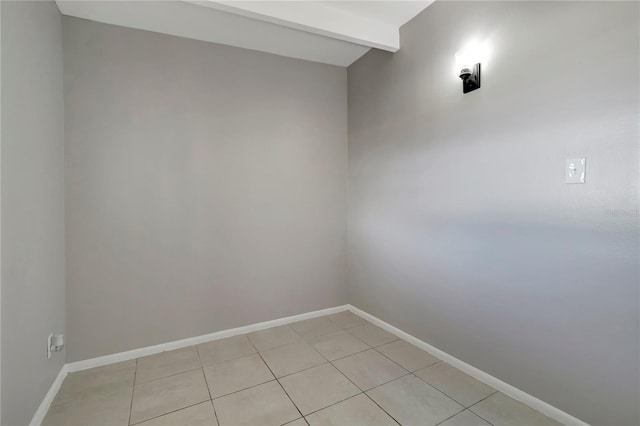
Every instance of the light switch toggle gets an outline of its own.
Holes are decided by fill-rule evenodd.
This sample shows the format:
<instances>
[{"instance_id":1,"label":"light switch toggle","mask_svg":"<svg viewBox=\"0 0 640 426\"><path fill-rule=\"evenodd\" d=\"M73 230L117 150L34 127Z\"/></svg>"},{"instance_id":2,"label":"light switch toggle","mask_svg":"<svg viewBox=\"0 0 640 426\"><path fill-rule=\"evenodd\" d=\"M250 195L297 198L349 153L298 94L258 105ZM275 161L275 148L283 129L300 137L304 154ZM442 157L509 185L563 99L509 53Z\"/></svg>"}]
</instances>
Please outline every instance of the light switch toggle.
<instances>
[{"instance_id":1,"label":"light switch toggle","mask_svg":"<svg viewBox=\"0 0 640 426\"><path fill-rule=\"evenodd\" d=\"M585 183L586 165L586 158L578 158L576 159L567 159L565 169L565 183L574 184L581 184Z\"/></svg>"}]
</instances>

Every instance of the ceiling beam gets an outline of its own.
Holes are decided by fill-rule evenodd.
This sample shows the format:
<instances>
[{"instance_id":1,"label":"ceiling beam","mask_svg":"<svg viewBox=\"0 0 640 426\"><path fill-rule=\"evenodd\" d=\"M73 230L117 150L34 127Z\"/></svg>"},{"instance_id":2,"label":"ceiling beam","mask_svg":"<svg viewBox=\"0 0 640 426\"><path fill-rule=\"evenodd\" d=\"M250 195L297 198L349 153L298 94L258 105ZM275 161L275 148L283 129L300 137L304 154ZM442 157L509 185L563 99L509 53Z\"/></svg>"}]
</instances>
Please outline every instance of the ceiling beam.
<instances>
[{"instance_id":1,"label":"ceiling beam","mask_svg":"<svg viewBox=\"0 0 640 426\"><path fill-rule=\"evenodd\" d=\"M283 26L373 48L394 52L399 51L399 30L397 26L363 17L314 1L227 1L205 0L183 0L194 4Z\"/></svg>"}]
</instances>

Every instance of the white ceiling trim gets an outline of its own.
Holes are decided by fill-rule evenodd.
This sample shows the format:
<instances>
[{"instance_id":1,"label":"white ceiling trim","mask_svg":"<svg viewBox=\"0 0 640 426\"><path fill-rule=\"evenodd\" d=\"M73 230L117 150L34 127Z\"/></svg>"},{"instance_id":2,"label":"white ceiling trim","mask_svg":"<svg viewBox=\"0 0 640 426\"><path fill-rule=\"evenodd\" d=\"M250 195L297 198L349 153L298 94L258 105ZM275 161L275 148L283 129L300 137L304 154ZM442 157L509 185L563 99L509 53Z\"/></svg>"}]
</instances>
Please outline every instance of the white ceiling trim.
<instances>
[{"instance_id":1,"label":"white ceiling trim","mask_svg":"<svg viewBox=\"0 0 640 426\"><path fill-rule=\"evenodd\" d=\"M242 1L184 0L195 4L296 29L369 47L394 52L399 49L399 26L361 16L315 1Z\"/></svg>"},{"instance_id":2,"label":"white ceiling trim","mask_svg":"<svg viewBox=\"0 0 640 426\"><path fill-rule=\"evenodd\" d=\"M428 6L432 0L408 1L385 0L375 1L320 1L298 0L293 1L269 0L173 0L169 1L133 0L55 0L62 14L105 23L249 49L290 57L346 67L350 65L372 48L394 52L399 49L399 29L402 24Z\"/></svg>"}]
</instances>

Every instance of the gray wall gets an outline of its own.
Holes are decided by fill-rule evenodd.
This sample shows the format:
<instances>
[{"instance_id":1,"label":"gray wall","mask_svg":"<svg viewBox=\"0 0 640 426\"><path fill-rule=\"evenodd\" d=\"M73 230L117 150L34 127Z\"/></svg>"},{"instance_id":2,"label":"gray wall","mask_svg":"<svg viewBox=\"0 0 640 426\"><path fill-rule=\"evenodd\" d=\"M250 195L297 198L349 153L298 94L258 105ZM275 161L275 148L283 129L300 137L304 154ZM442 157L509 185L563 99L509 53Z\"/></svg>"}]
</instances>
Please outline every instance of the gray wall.
<instances>
[{"instance_id":1,"label":"gray wall","mask_svg":"<svg viewBox=\"0 0 640 426\"><path fill-rule=\"evenodd\" d=\"M401 50L394 55L372 50L349 68L349 300L358 307L515 386L593 424L635 425L639 424L639 284L638 201L639 33L638 2L437 2L401 29ZM493 52L483 64L483 88L464 96L454 69L454 54L472 37L489 40ZM564 159L587 156L587 184L564 185Z\"/></svg>"},{"instance_id":2,"label":"gray wall","mask_svg":"<svg viewBox=\"0 0 640 426\"><path fill-rule=\"evenodd\" d=\"M64 363L65 353L56 353L50 361L46 359L46 340L49 332L64 332L65 322L64 169L62 59L61 16L54 2L25 1L21 2L3 1L1 26L2 92L1 104L2 112L1 134L2 144L1 174L2 258L2 327L1 331L2 425L27 425Z\"/></svg>"},{"instance_id":3,"label":"gray wall","mask_svg":"<svg viewBox=\"0 0 640 426\"><path fill-rule=\"evenodd\" d=\"M63 21L66 154L68 362L208 333L346 303L346 207L347 69L65 17Z\"/></svg>"}]
</instances>

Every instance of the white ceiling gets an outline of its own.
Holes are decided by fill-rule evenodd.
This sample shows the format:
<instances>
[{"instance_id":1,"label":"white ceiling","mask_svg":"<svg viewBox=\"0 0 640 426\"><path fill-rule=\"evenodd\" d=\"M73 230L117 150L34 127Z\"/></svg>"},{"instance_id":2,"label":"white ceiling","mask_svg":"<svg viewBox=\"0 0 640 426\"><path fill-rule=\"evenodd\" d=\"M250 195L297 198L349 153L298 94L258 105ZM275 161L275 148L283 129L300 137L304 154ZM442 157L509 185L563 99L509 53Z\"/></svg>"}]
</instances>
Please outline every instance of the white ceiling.
<instances>
[{"instance_id":1,"label":"white ceiling","mask_svg":"<svg viewBox=\"0 0 640 426\"><path fill-rule=\"evenodd\" d=\"M348 66L371 48L376 48L394 52L399 49L399 27L412 18L429 5L434 0L408 1L352 1L306 1L236 0L232 1L190 0L157 1L149 0L56 0L60 11L66 15L117 25L250 49L296 58L342 66Z\"/></svg>"},{"instance_id":2,"label":"white ceiling","mask_svg":"<svg viewBox=\"0 0 640 426\"><path fill-rule=\"evenodd\" d=\"M396 1L358 0L349 0L337 1L328 1L322 2L328 6L338 8L344 11L365 17L370 19L387 23L399 27L409 21L433 2L433 0L429 1L423 0L410 1L400 0Z\"/></svg>"}]
</instances>

